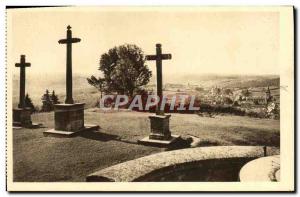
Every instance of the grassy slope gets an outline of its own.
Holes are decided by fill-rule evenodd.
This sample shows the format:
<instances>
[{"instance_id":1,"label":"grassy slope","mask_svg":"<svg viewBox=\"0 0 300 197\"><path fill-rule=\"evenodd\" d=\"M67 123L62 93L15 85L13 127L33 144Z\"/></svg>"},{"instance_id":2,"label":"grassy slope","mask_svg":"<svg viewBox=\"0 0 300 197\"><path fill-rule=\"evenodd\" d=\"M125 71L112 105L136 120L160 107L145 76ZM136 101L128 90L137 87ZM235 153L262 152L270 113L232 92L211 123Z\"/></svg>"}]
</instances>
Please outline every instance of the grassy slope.
<instances>
[{"instance_id":1,"label":"grassy slope","mask_svg":"<svg viewBox=\"0 0 300 197\"><path fill-rule=\"evenodd\" d=\"M258 87L275 86L278 87L280 84L280 80L278 75L216 75L212 74L202 75L195 75L191 74L187 75L177 75L177 76L165 74L164 77L165 81L164 83L186 84L188 83L196 85L196 84L206 88L218 86L219 87L223 87L232 88L237 87L241 88ZM155 79L154 81L152 80L151 82L155 83Z\"/></svg>"},{"instance_id":2,"label":"grassy slope","mask_svg":"<svg viewBox=\"0 0 300 197\"><path fill-rule=\"evenodd\" d=\"M129 112L107 113L86 112L85 113L85 120L89 123L99 124L102 128L99 132L92 132L83 134L74 138L65 138L43 137L42 131L53 128L53 113L48 113L38 114L33 116L33 121L43 123L47 128L43 128L32 130L28 129L14 130L13 136L14 178L15 181L84 181L86 175L100 169L128 160L151 154L157 152L163 151L162 148L149 147L136 144L136 140L140 139L149 134L149 126L148 113ZM218 116L215 118L200 117L196 115L178 114L172 114L171 119L171 128L172 132L184 136L188 134L194 135L200 137L202 142L202 146L213 145L272 145L279 146L279 121L266 119L258 119L246 117L232 116Z\"/></svg>"}]
</instances>

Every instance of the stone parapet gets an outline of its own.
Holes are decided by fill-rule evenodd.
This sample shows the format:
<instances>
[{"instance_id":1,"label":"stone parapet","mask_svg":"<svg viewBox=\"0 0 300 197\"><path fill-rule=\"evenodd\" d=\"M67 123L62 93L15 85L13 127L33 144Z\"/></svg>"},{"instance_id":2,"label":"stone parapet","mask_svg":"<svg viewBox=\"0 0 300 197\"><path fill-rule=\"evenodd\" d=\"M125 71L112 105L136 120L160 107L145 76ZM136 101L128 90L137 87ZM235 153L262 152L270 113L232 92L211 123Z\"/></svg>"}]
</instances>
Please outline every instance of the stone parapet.
<instances>
[{"instance_id":1,"label":"stone parapet","mask_svg":"<svg viewBox=\"0 0 300 197\"><path fill-rule=\"evenodd\" d=\"M270 154L278 154L279 149L274 147L268 147L265 152L263 146L215 146L213 147L208 147L190 148L159 153L132 160L109 167L98 171L87 176L86 180L89 182L123 182L146 181L169 181L163 178L165 177L169 177L175 174L179 174L190 173L192 172L193 176L199 176L197 180L204 180L205 177L200 176L208 176L208 174L204 175L200 173L197 174L193 173L199 171L199 169L204 168L203 172L208 172L207 167L212 168L215 166L218 170L224 164L230 168L233 163L237 167L235 181L238 181L238 174L240 169L243 165L251 160ZM221 162L221 166L217 165ZM220 173L222 173L221 169Z\"/></svg>"}]
</instances>

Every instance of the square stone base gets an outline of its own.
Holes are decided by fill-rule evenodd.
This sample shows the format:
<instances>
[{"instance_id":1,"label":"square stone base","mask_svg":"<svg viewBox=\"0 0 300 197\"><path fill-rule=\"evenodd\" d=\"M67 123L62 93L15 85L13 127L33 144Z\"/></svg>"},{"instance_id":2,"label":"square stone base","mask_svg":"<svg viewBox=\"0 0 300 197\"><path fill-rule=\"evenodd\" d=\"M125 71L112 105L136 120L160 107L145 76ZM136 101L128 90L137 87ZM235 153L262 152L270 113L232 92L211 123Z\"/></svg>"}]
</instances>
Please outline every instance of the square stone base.
<instances>
[{"instance_id":1,"label":"square stone base","mask_svg":"<svg viewBox=\"0 0 300 197\"><path fill-rule=\"evenodd\" d=\"M150 137L148 136L140 140L138 140L138 143L144 145L152 146L163 147L167 147L176 142L180 137L179 135L171 135L171 137L167 140L162 140L150 139Z\"/></svg>"},{"instance_id":2,"label":"square stone base","mask_svg":"<svg viewBox=\"0 0 300 197\"><path fill-rule=\"evenodd\" d=\"M35 129L43 127L43 124L39 123L31 123L30 125L26 125L24 126L23 124L23 126L19 123L14 122L13 125L13 129L20 129L24 128Z\"/></svg>"},{"instance_id":3,"label":"square stone base","mask_svg":"<svg viewBox=\"0 0 300 197\"><path fill-rule=\"evenodd\" d=\"M54 110L55 128L47 131L43 132L44 136L66 137L72 137L84 131L94 130L98 130L100 126L96 125L92 125L84 124L84 103L78 103L74 104L58 104L54 105Z\"/></svg>"},{"instance_id":4,"label":"square stone base","mask_svg":"<svg viewBox=\"0 0 300 197\"><path fill-rule=\"evenodd\" d=\"M16 128L30 127L34 127L31 120L31 109L29 108L16 108L14 109L13 110L13 127Z\"/></svg>"},{"instance_id":5,"label":"square stone base","mask_svg":"<svg viewBox=\"0 0 300 197\"><path fill-rule=\"evenodd\" d=\"M81 133L81 132L93 130L98 130L99 128L99 126L97 125L83 125L85 126L81 129L76 131L71 132L73 131L65 131L52 129L47 131L44 131L43 134L45 136L62 137L73 137Z\"/></svg>"},{"instance_id":6,"label":"square stone base","mask_svg":"<svg viewBox=\"0 0 300 197\"><path fill-rule=\"evenodd\" d=\"M81 130L84 129L84 103L77 103L75 104L58 104L54 105L54 112L55 126L55 130L60 131L76 132Z\"/></svg>"},{"instance_id":7,"label":"square stone base","mask_svg":"<svg viewBox=\"0 0 300 197\"><path fill-rule=\"evenodd\" d=\"M149 115L150 123L150 130L151 132L149 136L149 139L158 140L169 140L171 137L171 133L169 127L169 120L171 115L151 115L150 117Z\"/></svg>"}]
</instances>

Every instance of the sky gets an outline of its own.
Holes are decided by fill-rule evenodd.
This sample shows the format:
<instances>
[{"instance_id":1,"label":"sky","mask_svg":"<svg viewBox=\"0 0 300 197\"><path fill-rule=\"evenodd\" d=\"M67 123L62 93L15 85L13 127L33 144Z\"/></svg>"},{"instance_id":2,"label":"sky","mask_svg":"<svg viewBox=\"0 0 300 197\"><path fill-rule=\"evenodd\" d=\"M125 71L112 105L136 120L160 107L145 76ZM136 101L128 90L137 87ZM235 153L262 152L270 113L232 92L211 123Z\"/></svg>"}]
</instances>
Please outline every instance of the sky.
<instances>
[{"instance_id":1,"label":"sky","mask_svg":"<svg viewBox=\"0 0 300 197\"><path fill-rule=\"evenodd\" d=\"M263 11L233 11L203 10L195 8L114 8L74 8L43 8L8 10L7 25L8 63L13 65L20 60L20 54L25 54L27 62L31 62L30 73L65 73L66 68L66 45L58 45L58 40L66 37L66 28L68 24L72 26L73 37L81 38L81 42L73 44L73 73L90 74L99 74L98 68L100 56L111 48L125 43L138 45L147 54L155 54L155 43L161 43L163 53L172 53L172 59L163 61L163 75L208 74L229 74L246 75L279 74L278 56L279 52L279 12ZM155 62L146 62L150 69L155 73ZM20 69L14 68L13 72L18 73Z\"/></svg>"}]
</instances>

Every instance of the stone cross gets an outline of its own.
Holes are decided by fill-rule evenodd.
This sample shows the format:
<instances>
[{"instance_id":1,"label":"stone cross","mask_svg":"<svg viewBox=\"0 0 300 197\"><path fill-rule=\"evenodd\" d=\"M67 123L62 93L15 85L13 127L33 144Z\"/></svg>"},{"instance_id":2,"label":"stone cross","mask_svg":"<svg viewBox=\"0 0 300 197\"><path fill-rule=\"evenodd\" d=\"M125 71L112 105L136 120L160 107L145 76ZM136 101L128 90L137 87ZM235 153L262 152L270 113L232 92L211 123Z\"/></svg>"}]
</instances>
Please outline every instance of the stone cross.
<instances>
[{"instance_id":1,"label":"stone cross","mask_svg":"<svg viewBox=\"0 0 300 197\"><path fill-rule=\"evenodd\" d=\"M156 44L156 55L148 55L146 56L146 60L156 60L156 64L157 82L157 95L160 99L160 100L156 107L156 115L164 115L164 110L161 110L160 105L161 105L161 101L163 97L162 82L162 60L172 59L171 58L171 54L162 54L161 44Z\"/></svg>"},{"instance_id":2,"label":"stone cross","mask_svg":"<svg viewBox=\"0 0 300 197\"><path fill-rule=\"evenodd\" d=\"M65 103L68 104L73 104L74 102L72 95L72 43L76 43L81 41L81 39L79 38L72 38L72 34L71 27L69 24L67 27L67 37L66 39L62 39L57 42L60 44L65 44L67 45L66 56L67 54L66 65L66 98Z\"/></svg>"},{"instance_id":3,"label":"stone cross","mask_svg":"<svg viewBox=\"0 0 300 197\"><path fill-rule=\"evenodd\" d=\"M18 107L20 108L24 108L25 106L25 69L26 67L30 67L31 65L30 63L26 63L25 56L26 55L21 55L20 62L21 63L16 63L15 65L16 67L20 67L20 89L19 102Z\"/></svg>"}]
</instances>

